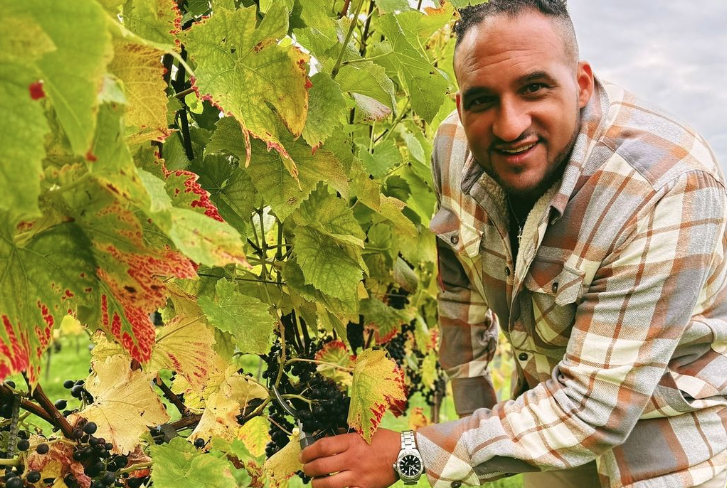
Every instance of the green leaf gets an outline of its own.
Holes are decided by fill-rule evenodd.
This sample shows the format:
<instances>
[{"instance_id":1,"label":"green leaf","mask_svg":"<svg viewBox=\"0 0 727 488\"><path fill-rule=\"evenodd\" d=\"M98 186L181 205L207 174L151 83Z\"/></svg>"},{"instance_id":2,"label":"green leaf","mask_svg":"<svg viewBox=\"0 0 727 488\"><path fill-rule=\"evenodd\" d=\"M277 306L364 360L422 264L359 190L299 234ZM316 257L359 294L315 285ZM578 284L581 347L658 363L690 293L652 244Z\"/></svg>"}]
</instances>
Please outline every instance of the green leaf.
<instances>
[{"instance_id":1,"label":"green leaf","mask_svg":"<svg viewBox=\"0 0 727 488\"><path fill-rule=\"evenodd\" d=\"M280 141L277 121L280 117L296 137L302 132L306 120L308 99L307 56L296 47L279 45L276 41L285 36L288 28L288 13L284 6L276 2L256 29L256 8L243 8L232 12L222 9L209 19L185 32L183 42L197 64L195 84L201 94L208 95L221 107L239 121L244 131L262 140L286 157L288 153ZM295 171L291 167L291 174L295 177ZM275 113L268 105L274 107Z\"/></svg>"},{"instance_id":2,"label":"green leaf","mask_svg":"<svg viewBox=\"0 0 727 488\"><path fill-rule=\"evenodd\" d=\"M413 210L421 219L423 225L427 227L434 213L436 204L436 195L431 187L408 167L400 174L408 184L411 192L407 202L407 207Z\"/></svg>"},{"instance_id":3,"label":"green leaf","mask_svg":"<svg viewBox=\"0 0 727 488\"><path fill-rule=\"evenodd\" d=\"M425 8L426 15L419 17L417 24L417 34L422 40L426 40L452 20L455 12L455 8L452 3L447 3L439 8Z\"/></svg>"},{"instance_id":4,"label":"green leaf","mask_svg":"<svg viewBox=\"0 0 727 488\"><path fill-rule=\"evenodd\" d=\"M356 296L358 284L363 277L363 272L356 259L325 235L312 229L304 227L296 230L295 250L299 265L303 272L306 284L311 284L322 292L345 301L351 299Z\"/></svg>"},{"instance_id":5,"label":"green leaf","mask_svg":"<svg viewBox=\"0 0 727 488\"><path fill-rule=\"evenodd\" d=\"M302 9L300 15L301 19L305 24L306 28L295 28L293 32L299 42L313 53L317 58L322 59L327 57L327 53L330 49L339 44L336 23L332 16L335 15L331 7L331 2L327 0L305 0L305 5Z\"/></svg>"},{"instance_id":6,"label":"green leaf","mask_svg":"<svg viewBox=\"0 0 727 488\"><path fill-rule=\"evenodd\" d=\"M204 453L196 449L192 444L177 436L169 444L151 445L151 455L154 461L151 478L156 488L178 488L181 479L190 485L208 488L237 488L237 483L232 475L230 462Z\"/></svg>"},{"instance_id":7,"label":"green leaf","mask_svg":"<svg viewBox=\"0 0 727 488\"><path fill-rule=\"evenodd\" d=\"M365 320L365 325L374 329L376 333L376 340L377 344L382 344L387 342L400 331L401 325L409 322L412 318L408 313L403 310L395 309L387 305L377 298L370 298L361 301L361 312L364 316Z\"/></svg>"},{"instance_id":8,"label":"green leaf","mask_svg":"<svg viewBox=\"0 0 727 488\"><path fill-rule=\"evenodd\" d=\"M44 137L49 128L40 102L32 100L29 88L34 82L33 72L25 69L16 64L4 64L0 74L0 111L3 115L0 119L0 186L13 191L3 191L0 197L0 209L13 211L31 217L39 215L38 200L40 193L42 170L41 159L45 156Z\"/></svg>"},{"instance_id":9,"label":"green leaf","mask_svg":"<svg viewBox=\"0 0 727 488\"><path fill-rule=\"evenodd\" d=\"M245 160L247 151L243 132L239 122L232 117L223 117L216 124L216 129L205 148L205 154L212 154L217 153L230 154L237 157L241 161Z\"/></svg>"},{"instance_id":10,"label":"green leaf","mask_svg":"<svg viewBox=\"0 0 727 488\"><path fill-rule=\"evenodd\" d=\"M381 14L391 13L397 11L406 11L411 9L408 0L378 0L376 4Z\"/></svg>"},{"instance_id":11,"label":"green leaf","mask_svg":"<svg viewBox=\"0 0 727 488\"><path fill-rule=\"evenodd\" d=\"M324 150L320 150L313 152L312 148L299 140L294 142L290 140L286 145L289 149L291 157L297 164L299 172L299 182L292 178L285 169L285 165L281 157L278 153L267 151L262 143L256 141L252 141L253 153L253 160L250 167L246 169L254 185L262 196L266 204L270 205L278 219L283 222L294 210L298 208L320 181L327 182L338 191L344 195L348 195L348 179L341 164L333 154Z\"/></svg>"},{"instance_id":12,"label":"green leaf","mask_svg":"<svg viewBox=\"0 0 727 488\"><path fill-rule=\"evenodd\" d=\"M14 244L14 235L17 231L8 218L7 214L3 212L0 230L2 237L0 248L0 287L3 291L0 301L0 317L4 325L0 329L0 346L6 352L0 355L0 380L16 372L27 371L29 379L34 386L37 382L44 351L50 343L54 327L60 324L69 309L74 311L79 307L95 307L98 302L98 291L94 277L97 265L91 251L91 244L75 223L60 224L36 235L24 247ZM28 222L21 222L19 230L29 230L35 224Z\"/></svg>"},{"instance_id":13,"label":"green leaf","mask_svg":"<svg viewBox=\"0 0 727 488\"><path fill-rule=\"evenodd\" d=\"M298 294L304 299L310 302L316 303L316 307L321 307L321 311L326 310L339 315L358 315L358 309L359 303L357 295L351 295L342 300L325 294L320 291L310 284L307 284L305 276L295 258L287 261L283 269L283 278L286 284L291 291ZM340 319L319 314L320 319L325 327L334 330L338 330Z\"/></svg>"},{"instance_id":14,"label":"green leaf","mask_svg":"<svg viewBox=\"0 0 727 488\"><path fill-rule=\"evenodd\" d=\"M469 6L475 6L486 2L489 0L450 0L455 9L460 9ZM439 0L440 5L446 0Z\"/></svg>"},{"instance_id":15,"label":"green leaf","mask_svg":"<svg viewBox=\"0 0 727 488\"><path fill-rule=\"evenodd\" d=\"M216 289L216 296L214 301L207 297L199 298L199 304L211 324L223 331L232 333L237 341L238 349L249 353L264 354L269 350L270 338L274 328L275 321L268 311L269 305L249 296L243 295L238 292L235 284L223 279L217 282Z\"/></svg>"},{"instance_id":16,"label":"green leaf","mask_svg":"<svg viewBox=\"0 0 727 488\"><path fill-rule=\"evenodd\" d=\"M413 110L429 123L436 115L443 102L449 83L431 63L425 54L416 46L410 42L404 29L395 15L389 14L381 17L379 27L386 38L384 43L377 45L377 53L382 54L389 54L376 61L392 72L396 72L409 93Z\"/></svg>"},{"instance_id":17,"label":"green leaf","mask_svg":"<svg viewBox=\"0 0 727 488\"><path fill-rule=\"evenodd\" d=\"M367 61L343 66L340 70L336 79L342 91L363 95L378 101L385 106L393 110L396 106L396 100L394 82L386 75L386 71L383 67Z\"/></svg>"},{"instance_id":18,"label":"green leaf","mask_svg":"<svg viewBox=\"0 0 727 488\"><path fill-rule=\"evenodd\" d=\"M76 155L87 155L93 137L96 121L97 95L102 85L106 67L112 56L111 36L107 28L107 12L94 0L81 0L70 2L59 2L51 0L40 0L29 2L18 2L3 0L0 4L4 16L32 19L31 29L38 24L46 35L41 37L41 45L48 46L49 39L55 50L45 52L37 62L40 78L44 81L43 88L52 102L59 120ZM17 126L11 133L18 133ZM36 109L30 113L38 114Z\"/></svg>"},{"instance_id":19,"label":"green leaf","mask_svg":"<svg viewBox=\"0 0 727 488\"><path fill-rule=\"evenodd\" d=\"M369 153L367 147L361 147L360 156L366 170L375 178L380 178L389 172L389 170L403 163L402 157L398 147L392 139L386 139L377 144L374 148L373 154Z\"/></svg>"},{"instance_id":20,"label":"green leaf","mask_svg":"<svg viewBox=\"0 0 727 488\"><path fill-rule=\"evenodd\" d=\"M303 133L303 137L310 146L319 147L341 124L341 117L347 106L340 87L337 82L331 79L329 75L320 71L311 78L312 86L309 92L310 97L308 118Z\"/></svg>"},{"instance_id":21,"label":"green leaf","mask_svg":"<svg viewBox=\"0 0 727 488\"><path fill-rule=\"evenodd\" d=\"M174 44L176 35L181 29L181 15L175 0L127 0L123 9L123 21L124 27L146 40L162 44Z\"/></svg>"},{"instance_id":22,"label":"green leaf","mask_svg":"<svg viewBox=\"0 0 727 488\"><path fill-rule=\"evenodd\" d=\"M365 234L356 220L352 211L343 200L328 192L325 187L319 186L301 206L297 214L296 219L299 223L316 229L342 243L349 244L360 247L364 245Z\"/></svg>"},{"instance_id":23,"label":"green leaf","mask_svg":"<svg viewBox=\"0 0 727 488\"><path fill-rule=\"evenodd\" d=\"M351 402L348 417L348 424L356 430L366 441L370 442L387 409L394 403L406 399L403 373L397 366L395 362L387 358L385 350L377 350L367 349L358 355L354 370L354 375L350 394Z\"/></svg>"},{"instance_id":24,"label":"green leaf","mask_svg":"<svg viewBox=\"0 0 727 488\"><path fill-rule=\"evenodd\" d=\"M124 131L123 124L123 106L115 104L103 104L99 109L96 133L90 151L95 155L96 161L86 161L86 165L89 171L101 185L116 196L136 204L141 207L147 207L149 203L149 196L136 170L133 159L123 138Z\"/></svg>"}]
</instances>

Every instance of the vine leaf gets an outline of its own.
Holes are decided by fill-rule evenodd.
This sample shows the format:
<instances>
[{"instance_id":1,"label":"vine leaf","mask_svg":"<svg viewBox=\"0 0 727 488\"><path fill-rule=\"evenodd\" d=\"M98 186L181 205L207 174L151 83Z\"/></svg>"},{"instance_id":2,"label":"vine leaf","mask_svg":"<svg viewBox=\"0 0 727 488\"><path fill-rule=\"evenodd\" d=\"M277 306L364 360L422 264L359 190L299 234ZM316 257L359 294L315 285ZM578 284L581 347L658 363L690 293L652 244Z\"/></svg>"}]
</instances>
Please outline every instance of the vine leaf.
<instances>
[{"instance_id":1,"label":"vine leaf","mask_svg":"<svg viewBox=\"0 0 727 488\"><path fill-rule=\"evenodd\" d=\"M238 349L250 353L265 354L269 348L270 340L275 324L275 320L269 312L269 305L253 297L243 295L237 291L237 286L229 281L222 279L216 283L216 295L214 301L208 297L204 296L199 298L199 305L211 324L223 331L231 333L236 338Z\"/></svg>"},{"instance_id":2,"label":"vine leaf","mask_svg":"<svg viewBox=\"0 0 727 488\"><path fill-rule=\"evenodd\" d=\"M114 452L125 453L132 452L139 443L139 438L149 427L159 425L169 420L164 406L150 385L150 376L140 370L130 370L128 357L121 355L106 358L103 362L94 363L94 371L85 383L85 387L94 398L94 402L77 414L68 418L71 423L77 422L79 417L95 422L98 427L97 435L114 444Z\"/></svg>"},{"instance_id":3,"label":"vine leaf","mask_svg":"<svg viewBox=\"0 0 727 488\"><path fill-rule=\"evenodd\" d=\"M28 16L14 15L3 6L4 15L3 22L5 31L14 34L0 36L0 63L3 67L0 76L0 122L0 187L14 190L2 192L0 196L0 208L15 211L28 216L39 215L38 201L41 187L42 160L45 155L44 136L49 130L41 100L46 95L36 63L44 54L52 52L56 47L38 23ZM36 86L36 94L31 90Z\"/></svg>"},{"instance_id":4,"label":"vine leaf","mask_svg":"<svg viewBox=\"0 0 727 488\"><path fill-rule=\"evenodd\" d=\"M301 227L296 230L295 251L297 256L297 260L305 278L305 283L313 286L324 293L344 301L349 300L356 296L359 283L363 277L363 271L355 258L326 235L308 227Z\"/></svg>"},{"instance_id":5,"label":"vine leaf","mask_svg":"<svg viewBox=\"0 0 727 488\"><path fill-rule=\"evenodd\" d=\"M235 438L239 426L237 418L247 403L254 398L264 399L268 397L268 391L260 385L237 373L235 367L231 365L226 372L229 376L223 382L218 389L207 398L204 411L199 423L191 435L190 439L202 438L208 440L214 437L219 437L231 441Z\"/></svg>"},{"instance_id":6,"label":"vine leaf","mask_svg":"<svg viewBox=\"0 0 727 488\"><path fill-rule=\"evenodd\" d=\"M390 112L396 108L396 102L395 87L393 81L387 76L385 68L369 61L346 65L342 67L336 79L343 91L364 96L383 104L387 116Z\"/></svg>"},{"instance_id":7,"label":"vine leaf","mask_svg":"<svg viewBox=\"0 0 727 488\"><path fill-rule=\"evenodd\" d=\"M305 7L300 13L302 24L307 27L301 28L294 28L293 32L300 43L311 51L317 58L322 60L328 56L329 50L335 46L339 45L336 22L332 16L332 12L331 3L327 0L307 0Z\"/></svg>"},{"instance_id":8,"label":"vine leaf","mask_svg":"<svg viewBox=\"0 0 727 488\"><path fill-rule=\"evenodd\" d=\"M401 153L392 138L378 143L374 148L373 154L368 151L368 147L361 147L361 159L367 171L375 178L380 178L386 175L390 169L403 163L403 159Z\"/></svg>"},{"instance_id":9,"label":"vine leaf","mask_svg":"<svg viewBox=\"0 0 727 488\"><path fill-rule=\"evenodd\" d=\"M43 82L43 88L52 102L59 120L76 155L86 155L90 160L89 147L95 130L98 105L97 95L101 87L107 66L113 55L111 37L107 26L108 16L102 7L95 0L81 0L68 3L49 0L39 0L31 2L3 2L3 12L11 15L18 13L32 18L39 24L55 46L55 50L46 53L37 63Z\"/></svg>"},{"instance_id":10,"label":"vine leaf","mask_svg":"<svg viewBox=\"0 0 727 488\"><path fill-rule=\"evenodd\" d=\"M222 458L206 454L196 449L188 442L178 437L171 440L169 444L151 446L151 452L154 464L151 474L151 480L156 488L178 488L182 479L187 486L198 486L208 488L237 488L238 485L232 473L232 467L229 462Z\"/></svg>"},{"instance_id":11,"label":"vine leaf","mask_svg":"<svg viewBox=\"0 0 727 488\"><path fill-rule=\"evenodd\" d=\"M276 41L286 36L288 29L288 13L284 5L277 1L266 14L260 25L256 27L256 7L242 8L232 12L224 9L217 11L213 17L192 27L183 35L183 42L196 63L194 84L200 95L209 98L239 121L244 132L264 141L268 148L275 148L285 159L287 169L293 178L297 178L297 169L279 138L277 123L279 117L296 137L300 135L305 125L308 106L308 88L307 65L309 57L293 45L283 46ZM251 160L249 151L246 160ZM267 105L273 105L275 112Z\"/></svg>"},{"instance_id":12,"label":"vine leaf","mask_svg":"<svg viewBox=\"0 0 727 488\"><path fill-rule=\"evenodd\" d=\"M378 54L388 54L377 61L391 72L398 73L401 81L405 86L410 96L413 110L427 122L431 122L437 114L443 102L449 83L436 68L432 67L427 57L419 47L417 39L410 39L396 15L388 14L381 17L379 27L387 40L376 46Z\"/></svg>"},{"instance_id":13,"label":"vine leaf","mask_svg":"<svg viewBox=\"0 0 727 488\"><path fill-rule=\"evenodd\" d=\"M340 87L337 82L324 72L318 72L311 78L312 86L309 93L310 99L308 116L306 124L302 134L306 142L314 148L321 146L325 141L341 124L341 117L347 106Z\"/></svg>"},{"instance_id":14,"label":"vine leaf","mask_svg":"<svg viewBox=\"0 0 727 488\"><path fill-rule=\"evenodd\" d=\"M108 69L123 82L125 94L128 102L128 108L125 121L129 135L128 144L136 144L150 140L163 141L169 134L166 117L167 109L167 97L165 91L166 85L163 79L164 69L160 61L163 53L154 47L116 40L114 44L114 57Z\"/></svg>"},{"instance_id":15,"label":"vine leaf","mask_svg":"<svg viewBox=\"0 0 727 488\"><path fill-rule=\"evenodd\" d=\"M167 369L174 371L186 378L192 388L198 391L202 391L208 380L212 370L216 353L212 346L215 342L213 330L205 322L204 317L201 313L196 316L190 316L178 314L163 327L157 330L156 340L151 361L151 370Z\"/></svg>"},{"instance_id":16,"label":"vine leaf","mask_svg":"<svg viewBox=\"0 0 727 488\"><path fill-rule=\"evenodd\" d=\"M264 465L264 470L268 477L272 487L279 487L284 486L285 482L290 478L298 471L303 469L303 466L298 459L301 451L298 434L290 436L288 444L266 461Z\"/></svg>"},{"instance_id":17,"label":"vine leaf","mask_svg":"<svg viewBox=\"0 0 727 488\"><path fill-rule=\"evenodd\" d=\"M123 10L124 27L145 40L162 44L175 44L175 37L181 29L182 17L175 0L127 0Z\"/></svg>"},{"instance_id":18,"label":"vine leaf","mask_svg":"<svg viewBox=\"0 0 727 488\"><path fill-rule=\"evenodd\" d=\"M352 245L363 249L366 236L351 210L344 200L330 193L326 187L320 185L301 206L294 218L299 225L305 225L315 229L325 234L340 243Z\"/></svg>"},{"instance_id":19,"label":"vine leaf","mask_svg":"<svg viewBox=\"0 0 727 488\"><path fill-rule=\"evenodd\" d=\"M265 455L265 449L266 445L271 439L269 433L270 422L262 416L258 416L246 422L238 431L238 438L242 441L249 452L255 457L260 457Z\"/></svg>"},{"instance_id":20,"label":"vine leaf","mask_svg":"<svg viewBox=\"0 0 727 488\"><path fill-rule=\"evenodd\" d=\"M333 153L323 150L314 151L311 147L299 140L295 142L289 134L283 137L292 158L297 162L299 172L297 181L287 174L283 160L279 154L266 151L263 144L253 140L252 147L254 162L246 170L250 176L254 186L282 223L290 214L302 204L319 182L323 181L329 184L343 195L348 195L348 178L341 163Z\"/></svg>"},{"instance_id":21,"label":"vine leaf","mask_svg":"<svg viewBox=\"0 0 727 488\"><path fill-rule=\"evenodd\" d=\"M385 350L375 350L369 349L362 352L357 358L353 375L353 382L350 391L351 403L348 416L348 424L356 430L367 442L371 442L372 437L382 419L385 412L392 404L406 400L403 372L398 368L395 362L387 358Z\"/></svg>"},{"instance_id":22,"label":"vine leaf","mask_svg":"<svg viewBox=\"0 0 727 488\"><path fill-rule=\"evenodd\" d=\"M37 234L24 246L15 245L14 238L16 230L8 220L10 216L3 212L0 217L0 287L3 291L0 300L0 353L0 378L4 378L11 374L27 370L30 382L33 386L37 383L43 354L50 342L53 329L58 326L69 311L74 312L80 307L93 307L98 301L98 292L94 278L95 264L90 243L75 223L66 223L54 226ZM19 224L21 230L29 230L35 225L32 221Z\"/></svg>"},{"instance_id":23,"label":"vine leaf","mask_svg":"<svg viewBox=\"0 0 727 488\"><path fill-rule=\"evenodd\" d=\"M376 298L370 298L361 301L361 312L365 318L365 325L375 331L376 340L377 344L382 344L387 342L392 338L400 331L401 325L407 323L414 318L413 314L403 310L394 309Z\"/></svg>"},{"instance_id":24,"label":"vine leaf","mask_svg":"<svg viewBox=\"0 0 727 488\"><path fill-rule=\"evenodd\" d=\"M332 365L337 365L345 368L349 368L353 365L353 360L345 343L340 340L336 340L327 343L316 354L315 359L330 364L319 364L316 371L342 385L351 386L352 376L350 372Z\"/></svg>"}]
</instances>

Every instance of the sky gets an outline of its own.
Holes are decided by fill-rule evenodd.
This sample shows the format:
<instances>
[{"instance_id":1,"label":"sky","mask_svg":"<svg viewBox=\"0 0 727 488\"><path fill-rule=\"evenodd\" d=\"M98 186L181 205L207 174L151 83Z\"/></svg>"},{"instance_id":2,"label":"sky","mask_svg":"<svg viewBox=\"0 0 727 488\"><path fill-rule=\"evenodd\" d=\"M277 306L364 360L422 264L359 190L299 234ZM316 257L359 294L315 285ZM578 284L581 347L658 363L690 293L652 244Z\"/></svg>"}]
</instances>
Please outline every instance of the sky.
<instances>
[{"instance_id":1,"label":"sky","mask_svg":"<svg viewBox=\"0 0 727 488\"><path fill-rule=\"evenodd\" d=\"M598 76L615 83L662 108L701 133L713 148L724 172L727 173L727 28L727 0L701 0L697 2L686 2L675 0L613 0L605 1L583 0L569 0L568 4L579 42L581 58L589 61Z\"/></svg>"}]
</instances>

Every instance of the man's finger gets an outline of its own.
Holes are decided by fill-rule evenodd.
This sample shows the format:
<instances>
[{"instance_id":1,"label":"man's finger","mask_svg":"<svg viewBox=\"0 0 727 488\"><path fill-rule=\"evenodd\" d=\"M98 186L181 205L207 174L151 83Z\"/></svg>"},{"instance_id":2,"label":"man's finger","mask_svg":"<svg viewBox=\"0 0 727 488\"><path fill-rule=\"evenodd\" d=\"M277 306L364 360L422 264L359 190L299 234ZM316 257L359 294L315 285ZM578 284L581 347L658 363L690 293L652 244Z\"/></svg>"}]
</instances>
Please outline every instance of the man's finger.
<instances>
[{"instance_id":1,"label":"man's finger","mask_svg":"<svg viewBox=\"0 0 727 488\"><path fill-rule=\"evenodd\" d=\"M316 477L324 476L345 470L350 467L345 459L346 455L335 455L331 456L319 457L303 465L303 471L307 476Z\"/></svg>"},{"instance_id":2,"label":"man's finger","mask_svg":"<svg viewBox=\"0 0 727 488\"><path fill-rule=\"evenodd\" d=\"M325 437L316 441L310 446L303 450L299 458L302 463L305 464L316 458L331 456L346 450L350 444L351 441L350 436L357 434L345 434L331 437Z\"/></svg>"},{"instance_id":3,"label":"man's finger","mask_svg":"<svg viewBox=\"0 0 727 488\"><path fill-rule=\"evenodd\" d=\"M352 479L351 471L345 471L326 477L314 478L311 482L312 488L342 488L351 486L356 481Z\"/></svg>"}]
</instances>

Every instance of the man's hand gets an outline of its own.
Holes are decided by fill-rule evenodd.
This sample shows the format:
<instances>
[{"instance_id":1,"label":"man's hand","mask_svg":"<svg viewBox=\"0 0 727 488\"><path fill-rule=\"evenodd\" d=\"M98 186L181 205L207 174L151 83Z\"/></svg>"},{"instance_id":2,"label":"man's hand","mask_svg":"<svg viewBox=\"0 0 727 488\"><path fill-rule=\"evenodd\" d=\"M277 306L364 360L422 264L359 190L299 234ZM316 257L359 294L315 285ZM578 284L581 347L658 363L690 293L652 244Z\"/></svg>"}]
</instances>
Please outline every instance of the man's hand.
<instances>
[{"instance_id":1,"label":"man's hand","mask_svg":"<svg viewBox=\"0 0 727 488\"><path fill-rule=\"evenodd\" d=\"M313 488L339 488L350 487L373 488L385 488L391 485L397 480L393 465L397 458L401 446L400 433L385 429L378 429L369 445L359 434L345 434L320 439L302 451L300 459L304 466L303 472L307 475L313 477L312 484Z\"/></svg>"}]
</instances>

